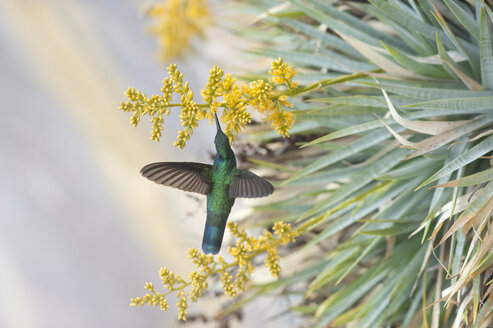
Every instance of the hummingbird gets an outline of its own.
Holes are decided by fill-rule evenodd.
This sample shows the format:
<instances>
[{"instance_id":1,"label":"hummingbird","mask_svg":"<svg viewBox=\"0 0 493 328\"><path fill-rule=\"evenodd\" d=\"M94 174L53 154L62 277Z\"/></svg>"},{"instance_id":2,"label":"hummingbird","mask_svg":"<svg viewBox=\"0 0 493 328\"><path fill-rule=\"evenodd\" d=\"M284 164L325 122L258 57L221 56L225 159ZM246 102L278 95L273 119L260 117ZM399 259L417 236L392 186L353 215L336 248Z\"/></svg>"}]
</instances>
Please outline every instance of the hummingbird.
<instances>
[{"instance_id":1,"label":"hummingbird","mask_svg":"<svg viewBox=\"0 0 493 328\"><path fill-rule=\"evenodd\" d=\"M274 190L273 185L266 180L247 170L237 169L235 155L230 145L229 139L222 130L216 113L215 118L217 131L214 142L216 150L216 154L213 164L208 164L192 162L157 162L144 166L140 172L146 178L159 184L176 188L184 191L207 195L207 215L202 244L202 251L207 254L217 254L220 250L227 220L236 198L258 198L270 195Z\"/></svg>"}]
</instances>

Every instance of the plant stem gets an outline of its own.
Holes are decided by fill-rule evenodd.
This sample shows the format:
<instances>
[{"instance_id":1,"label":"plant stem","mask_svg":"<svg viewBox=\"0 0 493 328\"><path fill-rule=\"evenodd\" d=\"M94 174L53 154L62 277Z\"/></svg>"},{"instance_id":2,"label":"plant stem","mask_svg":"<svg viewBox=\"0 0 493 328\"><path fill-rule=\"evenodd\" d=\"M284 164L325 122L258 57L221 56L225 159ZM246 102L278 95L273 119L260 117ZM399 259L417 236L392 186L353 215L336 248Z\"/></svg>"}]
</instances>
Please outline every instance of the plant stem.
<instances>
[{"instance_id":1,"label":"plant stem","mask_svg":"<svg viewBox=\"0 0 493 328\"><path fill-rule=\"evenodd\" d=\"M304 87L295 89L284 93L284 95L291 96L296 96L304 94L317 89L323 88L327 86L341 83L349 81L368 76L371 73L375 73L382 72L382 69L378 69L368 72L360 72L341 76L335 79L331 78L321 80Z\"/></svg>"}]
</instances>

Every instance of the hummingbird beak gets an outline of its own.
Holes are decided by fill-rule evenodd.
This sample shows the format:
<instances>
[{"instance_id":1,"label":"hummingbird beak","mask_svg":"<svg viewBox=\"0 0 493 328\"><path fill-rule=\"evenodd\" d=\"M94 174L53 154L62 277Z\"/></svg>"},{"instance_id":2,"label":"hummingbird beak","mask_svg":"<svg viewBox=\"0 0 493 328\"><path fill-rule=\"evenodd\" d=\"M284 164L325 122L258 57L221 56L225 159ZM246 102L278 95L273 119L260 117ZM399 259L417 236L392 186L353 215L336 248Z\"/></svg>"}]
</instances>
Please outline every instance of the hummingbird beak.
<instances>
[{"instance_id":1,"label":"hummingbird beak","mask_svg":"<svg viewBox=\"0 0 493 328\"><path fill-rule=\"evenodd\" d=\"M216 126L218 131L222 131L221 128L217 114L218 113L214 113L216 122Z\"/></svg>"}]
</instances>

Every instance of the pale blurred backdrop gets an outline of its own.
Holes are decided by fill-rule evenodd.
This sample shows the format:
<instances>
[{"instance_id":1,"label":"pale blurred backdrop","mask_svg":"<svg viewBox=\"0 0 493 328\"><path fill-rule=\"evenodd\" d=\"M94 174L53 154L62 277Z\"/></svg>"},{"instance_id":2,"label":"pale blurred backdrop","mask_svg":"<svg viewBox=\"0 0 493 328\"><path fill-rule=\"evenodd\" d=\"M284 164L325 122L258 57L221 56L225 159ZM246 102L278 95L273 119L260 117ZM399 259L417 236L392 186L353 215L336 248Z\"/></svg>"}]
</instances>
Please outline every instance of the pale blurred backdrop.
<instances>
[{"instance_id":1,"label":"pale blurred backdrop","mask_svg":"<svg viewBox=\"0 0 493 328\"><path fill-rule=\"evenodd\" d=\"M157 41L145 31L146 21L141 9L149 1L133 0L0 0L0 303L0 328L75 327L174 327L178 325L174 305L167 313L153 308L130 308L130 298L145 295L144 284L149 281L159 284L158 269L164 265L185 276L193 269L185 253L189 247L200 248L205 215L204 197L190 198L186 193L157 185L141 177L139 171L143 165L156 161L192 161L211 162L215 126L202 125L184 150L175 149L172 144L180 127L177 114L166 119L161 143L149 140L150 123L142 121L138 128L129 126L129 114L117 110L127 88L133 86L148 94L159 93L167 65L156 61ZM209 69L214 63L228 69L228 61L239 60L233 53L235 39L216 30L213 37L201 44L197 55L177 63L197 95L207 79ZM257 326L283 309L268 301L247 309L242 326ZM275 322L284 328L291 320L285 317ZM172 295L170 304L176 303Z\"/></svg>"},{"instance_id":2,"label":"pale blurred backdrop","mask_svg":"<svg viewBox=\"0 0 493 328\"><path fill-rule=\"evenodd\" d=\"M0 327L172 327L176 325L176 312L173 308L167 313L151 308L129 308L130 298L143 295L145 281L159 282L158 269L165 265L185 275L191 268L185 254L188 247L200 247L204 208L181 192L163 188L141 177L138 172L142 166L154 161L173 160L209 161L214 128L206 126L198 130L196 136L184 151L173 148L172 143L180 126L176 115L165 122L164 138L158 143L149 140L150 125L144 123L136 129L129 125L129 115L118 110L126 89L132 85L150 94L159 92L166 65L156 61L156 40L145 32L145 20L142 14L143 1L131 0L0 0L0 274ZM199 88L206 79L214 58L213 51L178 65L194 88ZM187 212L195 209L195 217L187 217Z\"/></svg>"}]
</instances>

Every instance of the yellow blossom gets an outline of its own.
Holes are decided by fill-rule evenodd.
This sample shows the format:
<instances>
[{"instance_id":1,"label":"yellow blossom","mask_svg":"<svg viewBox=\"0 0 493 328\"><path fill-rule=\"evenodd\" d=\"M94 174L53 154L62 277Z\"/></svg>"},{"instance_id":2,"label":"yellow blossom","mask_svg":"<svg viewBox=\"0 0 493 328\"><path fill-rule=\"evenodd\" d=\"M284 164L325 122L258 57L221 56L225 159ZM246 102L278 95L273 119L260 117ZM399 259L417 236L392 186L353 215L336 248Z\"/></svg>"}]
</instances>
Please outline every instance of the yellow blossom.
<instances>
[{"instance_id":1,"label":"yellow blossom","mask_svg":"<svg viewBox=\"0 0 493 328\"><path fill-rule=\"evenodd\" d=\"M245 99L243 98L243 94L238 86L234 85L228 92L224 94L224 99L226 103L226 108L223 113L222 120L226 122L225 133L228 137L231 140L235 139L236 134L238 134L240 130L244 128L246 124L251 122L252 116L247 110L247 105Z\"/></svg>"},{"instance_id":2,"label":"yellow blossom","mask_svg":"<svg viewBox=\"0 0 493 328\"><path fill-rule=\"evenodd\" d=\"M147 294L142 297L138 297L133 299L131 299L131 302L130 306L136 306L141 307L146 304L154 307L158 305L160 306L161 310L165 311L168 310L169 306L165 298L165 295L154 291L154 286L150 283L146 283L145 288L151 292L150 294Z\"/></svg>"},{"instance_id":3,"label":"yellow blossom","mask_svg":"<svg viewBox=\"0 0 493 328\"><path fill-rule=\"evenodd\" d=\"M243 228L239 228L238 224L230 222L226 226L237 239L235 246L227 249L234 258L233 262L229 262L218 256L207 255L194 248L188 249L188 256L197 267L197 270L191 272L188 276L188 282L165 267L160 270L161 283L168 291L163 294L156 292L153 283L146 283L144 288L151 293L131 300L131 306L141 306L146 305L155 306L159 305L161 309L166 310L170 307L164 297L175 291L179 300L177 305L179 320L186 320L188 304L184 289L190 286L191 290L188 294L188 300L195 302L203 295L208 286L207 279L218 274L225 294L231 297L235 296L244 289L245 285L249 280L254 268L252 260L255 256L266 253L265 264L274 278L279 276L281 269L279 262L279 245L293 241L298 234L298 230L293 230L290 224L279 222L275 223L273 227L274 235L267 230L257 237L249 236ZM233 279L233 272L236 272Z\"/></svg>"},{"instance_id":4,"label":"yellow blossom","mask_svg":"<svg viewBox=\"0 0 493 328\"><path fill-rule=\"evenodd\" d=\"M205 289L204 289L197 285L194 285L193 289L191 290L189 294L189 298L192 302L196 302L198 299L198 298L202 297L203 293Z\"/></svg>"},{"instance_id":5,"label":"yellow blossom","mask_svg":"<svg viewBox=\"0 0 493 328\"><path fill-rule=\"evenodd\" d=\"M187 319L188 312L187 311L188 306L187 301L187 299L183 290L177 294L177 297L179 297L179 300L176 305L178 309L178 319L181 320L186 321Z\"/></svg>"},{"instance_id":6,"label":"yellow blossom","mask_svg":"<svg viewBox=\"0 0 493 328\"><path fill-rule=\"evenodd\" d=\"M212 69L210 69L210 74L208 78L208 82L205 88L201 90L201 96L205 103L210 104L215 101L217 97L221 96L223 91L222 78L224 73L220 67L214 65Z\"/></svg>"},{"instance_id":7,"label":"yellow blossom","mask_svg":"<svg viewBox=\"0 0 493 328\"><path fill-rule=\"evenodd\" d=\"M239 269L235 277L235 281L236 289L240 291L244 290L245 283L249 280L249 276L250 276L252 269L253 271L253 266L248 266L250 267Z\"/></svg>"},{"instance_id":8,"label":"yellow blossom","mask_svg":"<svg viewBox=\"0 0 493 328\"><path fill-rule=\"evenodd\" d=\"M244 228L239 228L239 227L238 223L237 223L230 221L228 222L227 223L227 227L230 232L241 241L248 239L246 238L248 237Z\"/></svg>"},{"instance_id":9,"label":"yellow blossom","mask_svg":"<svg viewBox=\"0 0 493 328\"><path fill-rule=\"evenodd\" d=\"M269 270L273 277L279 277L279 276L281 269L279 264L278 263L279 258L277 248L269 248L267 251L268 254L265 260L265 263Z\"/></svg>"},{"instance_id":10,"label":"yellow blossom","mask_svg":"<svg viewBox=\"0 0 493 328\"><path fill-rule=\"evenodd\" d=\"M165 300L163 295L161 298L160 296L159 304L162 311L167 311L169 309L169 305L166 300L166 298Z\"/></svg>"},{"instance_id":11,"label":"yellow blossom","mask_svg":"<svg viewBox=\"0 0 493 328\"><path fill-rule=\"evenodd\" d=\"M194 248L190 248L188 251L188 256L191 260L192 258L192 263L196 264L197 268L202 268L203 271L211 271L211 268L208 266L214 263L214 258L212 254L204 254L203 252L199 252L198 250Z\"/></svg>"},{"instance_id":12,"label":"yellow blossom","mask_svg":"<svg viewBox=\"0 0 493 328\"><path fill-rule=\"evenodd\" d=\"M233 78L231 74L226 74L222 83L222 87L223 91L227 93L232 91L231 90L233 89L236 84L236 78Z\"/></svg>"},{"instance_id":13,"label":"yellow blossom","mask_svg":"<svg viewBox=\"0 0 493 328\"><path fill-rule=\"evenodd\" d=\"M180 119L183 129L179 131L174 145L179 148L184 148L200 121L206 118L211 122L218 110L222 108L221 122L225 123L224 131L232 142L252 119L251 111L254 110L265 115L266 119L281 136L288 137L295 118L293 113L286 110L282 107L292 107L286 94L279 94L272 83L261 80L254 81L246 85L240 86L230 74L224 74L220 67L215 66L211 69L207 84L201 91L201 97L205 104L198 104L194 99L194 93L190 90L188 82L183 81L183 74L178 70L177 65L173 64L168 67L168 76L163 79L162 95L154 95L149 98L139 90L129 87L125 94L130 101L121 103L120 110L133 113L130 119L131 125L137 126L143 116L147 115L151 117L152 126L151 135L152 140L159 141L162 136L164 117L169 115L172 109L176 107L180 109ZM280 59L273 63L271 72L278 82L282 80L284 84L292 87L296 85L291 81L296 72ZM180 98L180 103L172 103L174 94L178 94Z\"/></svg>"},{"instance_id":14,"label":"yellow blossom","mask_svg":"<svg viewBox=\"0 0 493 328\"><path fill-rule=\"evenodd\" d=\"M154 286L152 282L148 283L146 283L144 288L151 292L154 292Z\"/></svg>"},{"instance_id":15,"label":"yellow blossom","mask_svg":"<svg viewBox=\"0 0 493 328\"><path fill-rule=\"evenodd\" d=\"M222 283L222 287L225 292L225 294L231 297L232 297L236 296L236 292L235 287L232 282L232 276L225 270L224 270L220 272L220 279Z\"/></svg>"},{"instance_id":16,"label":"yellow blossom","mask_svg":"<svg viewBox=\"0 0 493 328\"><path fill-rule=\"evenodd\" d=\"M173 58L180 58L191 50L191 43L194 38L203 38L203 32L209 23L210 19L210 13L207 6L207 0L196 0L192 1L186 0L165 0L154 5L147 10L147 16L155 21L155 24L149 28L149 32L156 35L158 38L160 48L159 53L160 60L167 61Z\"/></svg>"},{"instance_id":17,"label":"yellow blossom","mask_svg":"<svg viewBox=\"0 0 493 328\"><path fill-rule=\"evenodd\" d=\"M272 62L271 66L271 70L269 72L272 76L271 81L279 85L284 83L289 89L293 89L297 87L297 83L294 83L292 80L296 73L292 66L284 62L282 58L278 58L277 60Z\"/></svg>"},{"instance_id":18,"label":"yellow blossom","mask_svg":"<svg viewBox=\"0 0 493 328\"><path fill-rule=\"evenodd\" d=\"M209 78L205 88L201 90L201 95L204 102L209 105L209 111L205 115L211 123L213 121L214 117L220 104L217 100L218 97L222 96L223 92L222 78L224 73L219 67L214 65L210 72Z\"/></svg>"},{"instance_id":19,"label":"yellow blossom","mask_svg":"<svg viewBox=\"0 0 493 328\"><path fill-rule=\"evenodd\" d=\"M174 89L175 92L182 94L181 89L183 85L183 73L182 73L177 69L177 65L176 64L172 64L168 66L167 71L170 79L173 85L176 85Z\"/></svg>"},{"instance_id":20,"label":"yellow blossom","mask_svg":"<svg viewBox=\"0 0 493 328\"><path fill-rule=\"evenodd\" d=\"M165 288L169 289L173 289L175 284L178 283L183 283L184 281L180 276L171 271L165 267L160 269L159 276L160 274L162 284Z\"/></svg>"},{"instance_id":21,"label":"yellow blossom","mask_svg":"<svg viewBox=\"0 0 493 328\"><path fill-rule=\"evenodd\" d=\"M290 112L283 110L273 111L269 116L268 119L271 123L272 127L281 135L284 137L289 137L289 131L292 127L294 123L294 114Z\"/></svg>"},{"instance_id":22,"label":"yellow blossom","mask_svg":"<svg viewBox=\"0 0 493 328\"><path fill-rule=\"evenodd\" d=\"M162 133L161 132L163 128L162 125L164 122L162 115L157 115L151 119L151 122L153 122L153 127L151 133L151 139L156 141L160 141L159 140L162 135Z\"/></svg>"},{"instance_id":23,"label":"yellow blossom","mask_svg":"<svg viewBox=\"0 0 493 328\"><path fill-rule=\"evenodd\" d=\"M281 95L278 99L279 102L284 106L289 107L293 107L293 104L288 101L288 96L286 95Z\"/></svg>"},{"instance_id":24,"label":"yellow blossom","mask_svg":"<svg viewBox=\"0 0 493 328\"><path fill-rule=\"evenodd\" d=\"M168 77L162 81L163 85L161 89L162 94L163 92L163 98L162 96L164 106L168 109L166 115L169 115L169 107L171 103L173 95L173 81Z\"/></svg>"},{"instance_id":25,"label":"yellow blossom","mask_svg":"<svg viewBox=\"0 0 493 328\"><path fill-rule=\"evenodd\" d=\"M193 131L198 125L199 120L203 119L204 115L202 110L193 100L193 94L190 90L189 92L182 96L182 108L180 116L181 123L184 129L178 133L177 142L176 140L175 145L179 148L183 148L186 141L190 139L190 137L193 133Z\"/></svg>"},{"instance_id":26,"label":"yellow blossom","mask_svg":"<svg viewBox=\"0 0 493 328\"><path fill-rule=\"evenodd\" d=\"M245 245L244 245L240 243L242 242L238 241L235 247L229 248L228 251L236 260L238 262L238 266L241 268L246 266L248 262L249 258L247 254L247 249Z\"/></svg>"},{"instance_id":27,"label":"yellow blossom","mask_svg":"<svg viewBox=\"0 0 493 328\"><path fill-rule=\"evenodd\" d=\"M273 227L273 230L276 235L278 235L280 240L281 240L282 244L286 244L290 242L294 242L296 237L298 236L298 232L291 229L291 224L287 224L283 222L276 222Z\"/></svg>"},{"instance_id":28,"label":"yellow blossom","mask_svg":"<svg viewBox=\"0 0 493 328\"><path fill-rule=\"evenodd\" d=\"M272 100L269 96L272 89L272 85L262 80L258 80L250 83L246 89L245 87L245 92L252 97L249 102L249 106L250 105L256 108L261 113L271 106L270 104L274 102Z\"/></svg>"},{"instance_id":29,"label":"yellow blossom","mask_svg":"<svg viewBox=\"0 0 493 328\"><path fill-rule=\"evenodd\" d=\"M193 285L196 285L202 287L205 282L205 277L198 272L196 271L192 271L189 276L189 278Z\"/></svg>"}]
</instances>

